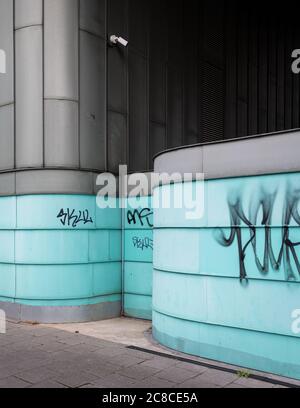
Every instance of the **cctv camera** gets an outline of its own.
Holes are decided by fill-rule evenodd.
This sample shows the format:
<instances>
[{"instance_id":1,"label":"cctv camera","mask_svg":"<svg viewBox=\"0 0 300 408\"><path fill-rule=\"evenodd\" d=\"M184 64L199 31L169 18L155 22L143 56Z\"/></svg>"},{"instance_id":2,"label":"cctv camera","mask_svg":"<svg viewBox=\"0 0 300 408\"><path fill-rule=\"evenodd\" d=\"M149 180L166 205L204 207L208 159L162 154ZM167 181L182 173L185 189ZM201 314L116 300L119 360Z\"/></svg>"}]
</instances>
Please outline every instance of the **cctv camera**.
<instances>
[{"instance_id":1,"label":"cctv camera","mask_svg":"<svg viewBox=\"0 0 300 408\"><path fill-rule=\"evenodd\" d=\"M116 45L119 44L125 47L127 47L128 43L128 41L121 37L119 37L115 35L111 35L110 38L110 42L112 45Z\"/></svg>"}]
</instances>

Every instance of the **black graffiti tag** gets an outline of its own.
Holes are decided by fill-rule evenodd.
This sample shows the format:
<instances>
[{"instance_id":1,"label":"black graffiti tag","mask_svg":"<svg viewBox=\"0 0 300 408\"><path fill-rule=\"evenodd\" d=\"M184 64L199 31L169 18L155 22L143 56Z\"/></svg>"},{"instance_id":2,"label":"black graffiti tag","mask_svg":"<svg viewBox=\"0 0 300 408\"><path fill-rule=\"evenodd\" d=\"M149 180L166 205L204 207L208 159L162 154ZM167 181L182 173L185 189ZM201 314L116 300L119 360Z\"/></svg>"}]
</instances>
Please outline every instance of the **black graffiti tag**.
<instances>
[{"instance_id":1,"label":"black graffiti tag","mask_svg":"<svg viewBox=\"0 0 300 408\"><path fill-rule=\"evenodd\" d=\"M245 265L245 260L248 248L252 248L256 266L260 273L264 274L268 274L271 266L273 270L277 271L283 263L286 279L289 280L296 280L295 268L299 276L300 274L300 264L298 256L296 252L296 247L300 246L300 242L293 242L290 238L290 225L293 220L300 227L300 216L298 206L300 199L300 189L294 189L288 188L286 192L285 205L283 211L280 248L276 257L272 243L272 231L271 218L277 193L269 194L263 192L258 200L252 199L248 218L242 208L241 198L236 199L234 204L228 202L231 221L231 231L227 238L223 229L217 228L215 231L215 238L221 245L227 247L231 246L237 237L240 271L240 280L247 279L247 273ZM259 258L257 248L257 228L264 228L264 244L262 260ZM250 233L250 238L243 245L243 238L242 234L247 228L241 226L241 222L245 223ZM260 224L257 222L260 209L262 210L262 219Z\"/></svg>"},{"instance_id":2,"label":"black graffiti tag","mask_svg":"<svg viewBox=\"0 0 300 408\"><path fill-rule=\"evenodd\" d=\"M133 210L135 211L128 210L127 213L127 220L130 226L131 224L135 225L139 222L140 226L144 226L144 222L145 220L148 226L148 227L153 228L153 224L151 222L150 218L153 214L153 210L152 212L151 209L147 208L143 208L142 210Z\"/></svg>"},{"instance_id":3,"label":"black graffiti tag","mask_svg":"<svg viewBox=\"0 0 300 408\"><path fill-rule=\"evenodd\" d=\"M70 226L74 228L75 228L80 224L82 223L83 225L90 224L94 224L93 223L92 217L89 216L89 212L88 210L80 211L82 210L78 210L77 214L75 209L71 210L68 208L65 210L63 209L62 208L57 216L63 226Z\"/></svg>"},{"instance_id":4,"label":"black graffiti tag","mask_svg":"<svg viewBox=\"0 0 300 408\"><path fill-rule=\"evenodd\" d=\"M140 249L143 251L145 249L149 249L153 250L153 240L147 237L141 238L137 237L133 237L132 240L133 244L135 248Z\"/></svg>"}]
</instances>

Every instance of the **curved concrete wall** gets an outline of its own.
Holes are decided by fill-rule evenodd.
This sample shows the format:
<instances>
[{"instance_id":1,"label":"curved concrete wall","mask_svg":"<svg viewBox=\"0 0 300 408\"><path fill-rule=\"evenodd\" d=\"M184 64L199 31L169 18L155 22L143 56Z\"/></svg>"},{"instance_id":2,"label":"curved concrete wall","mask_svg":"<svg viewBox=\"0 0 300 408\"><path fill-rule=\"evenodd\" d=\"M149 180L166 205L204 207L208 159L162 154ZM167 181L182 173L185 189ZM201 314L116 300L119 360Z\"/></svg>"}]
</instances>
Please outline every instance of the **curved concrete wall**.
<instances>
[{"instance_id":1,"label":"curved concrete wall","mask_svg":"<svg viewBox=\"0 0 300 408\"><path fill-rule=\"evenodd\" d=\"M121 209L101 209L97 207L95 196L73 195L29 195L14 197L0 197L0 272L1 276L0 291L1 307L7 310L9 316L19 319L49 322L94 320L118 316L121 309Z\"/></svg>"},{"instance_id":2,"label":"curved concrete wall","mask_svg":"<svg viewBox=\"0 0 300 408\"><path fill-rule=\"evenodd\" d=\"M299 211L300 207L300 172L292 172L299 167L294 149L299 150L299 133L291 133L267 138L247 140L171 151L158 157L155 168L164 171L180 168L180 172L197 171L203 167L203 153L211 154L209 163L205 161L209 177L204 183L205 210L202 218L195 220L187 219L185 209L154 209L153 331L155 339L167 346L188 353L247 367L293 377L300 379L299 332L300 265L299 260L300 223ZM154 198L163 192L164 186L155 188ZM181 189L182 185L178 182L171 187L175 192ZM192 184L194 189L202 182L195 180Z\"/></svg>"}]
</instances>

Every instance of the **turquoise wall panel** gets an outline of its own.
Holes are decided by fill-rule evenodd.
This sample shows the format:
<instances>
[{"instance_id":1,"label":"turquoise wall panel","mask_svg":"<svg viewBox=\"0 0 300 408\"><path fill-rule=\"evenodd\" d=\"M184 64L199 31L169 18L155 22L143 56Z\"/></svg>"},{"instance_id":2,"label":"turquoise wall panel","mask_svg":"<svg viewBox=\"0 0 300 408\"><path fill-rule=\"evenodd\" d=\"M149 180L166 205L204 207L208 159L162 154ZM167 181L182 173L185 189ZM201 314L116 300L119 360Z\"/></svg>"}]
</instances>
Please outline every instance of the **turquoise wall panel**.
<instances>
[{"instance_id":1,"label":"turquoise wall panel","mask_svg":"<svg viewBox=\"0 0 300 408\"><path fill-rule=\"evenodd\" d=\"M147 262L152 263L153 255L153 235L152 230L141 230L137 231L133 230L127 230L124 232L125 238L125 249L124 253L125 261Z\"/></svg>"},{"instance_id":2,"label":"turquoise wall panel","mask_svg":"<svg viewBox=\"0 0 300 408\"><path fill-rule=\"evenodd\" d=\"M88 237L89 243L88 248L89 252L88 254L88 258L90 262L106 262L110 260L109 254L110 246L110 234L108 230L97 230L95 231L90 231Z\"/></svg>"},{"instance_id":3,"label":"turquoise wall panel","mask_svg":"<svg viewBox=\"0 0 300 408\"><path fill-rule=\"evenodd\" d=\"M103 303L110 303L121 302L121 294L114 294L112 295L107 295L91 297L75 299L49 299L45 300L41 299L23 299L15 298L13 301L19 304L33 306L40 306L49 307L56 306L54 307L69 306L78 306L95 305ZM9 299L0 297L0 300L5 301L9 301Z\"/></svg>"},{"instance_id":4,"label":"turquoise wall panel","mask_svg":"<svg viewBox=\"0 0 300 408\"><path fill-rule=\"evenodd\" d=\"M16 197L1 197L0 200L0 229L8 229L6 230L15 229L16 227Z\"/></svg>"},{"instance_id":5,"label":"turquoise wall panel","mask_svg":"<svg viewBox=\"0 0 300 408\"><path fill-rule=\"evenodd\" d=\"M121 289L121 263L107 263L103 264L60 265L16 265L16 277L18 283L16 293L16 297L20 299L77 299L120 293Z\"/></svg>"},{"instance_id":6,"label":"turquoise wall panel","mask_svg":"<svg viewBox=\"0 0 300 408\"><path fill-rule=\"evenodd\" d=\"M70 196L52 195L46 195L44 196L36 196L33 200L33 196L21 196L17 198L17 218L18 222L17 227L19 229L96 229L96 201L94 196L68 195Z\"/></svg>"},{"instance_id":7,"label":"turquoise wall panel","mask_svg":"<svg viewBox=\"0 0 300 408\"><path fill-rule=\"evenodd\" d=\"M73 195L33 195L35 196L0 197L0 299L29 305L50 306L76 306L109 302L120 302L122 287L122 268L121 259L122 247L121 218L121 208L98 208L95 196Z\"/></svg>"},{"instance_id":8,"label":"turquoise wall panel","mask_svg":"<svg viewBox=\"0 0 300 408\"><path fill-rule=\"evenodd\" d=\"M153 334L156 340L169 347L187 353L200 356L214 360L222 361L240 366L274 373L294 378L300 378L300 367L299 338L286 336L282 336L261 332L257 332L249 330L244 330L223 326L218 326L179 319L164 315L154 311L153 314Z\"/></svg>"},{"instance_id":9,"label":"turquoise wall panel","mask_svg":"<svg viewBox=\"0 0 300 408\"><path fill-rule=\"evenodd\" d=\"M14 263L15 257L15 242L14 231L4 230L0 230L0 263Z\"/></svg>"},{"instance_id":10,"label":"turquoise wall panel","mask_svg":"<svg viewBox=\"0 0 300 408\"><path fill-rule=\"evenodd\" d=\"M155 188L153 194L153 206L159 209L159 211L154 211L154 220L155 228L163 228L171 226L197 228L203 227L208 225L208 212L204 211L207 203L207 184L202 181L196 182L176 183ZM193 209L200 211L196 218L193 215Z\"/></svg>"},{"instance_id":11,"label":"turquoise wall panel","mask_svg":"<svg viewBox=\"0 0 300 408\"><path fill-rule=\"evenodd\" d=\"M0 264L0 290L1 296L3 296L9 298L14 298L15 296L15 285L16 279L15 272L16 266L13 264Z\"/></svg>"},{"instance_id":12,"label":"turquoise wall panel","mask_svg":"<svg viewBox=\"0 0 300 408\"><path fill-rule=\"evenodd\" d=\"M72 231L68 230L64 231L46 230L24 231L16 231L16 263L29 264L64 264L89 263L89 231Z\"/></svg>"},{"instance_id":13,"label":"turquoise wall panel","mask_svg":"<svg viewBox=\"0 0 300 408\"><path fill-rule=\"evenodd\" d=\"M93 269L92 292L93 296L97 296L111 294L116 294L121 293L122 287L122 266L121 262L112 262L110 263L100 263L91 265Z\"/></svg>"},{"instance_id":14,"label":"turquoise wall panel","mask_svg":"<svg viewBox=\"0 0 300 408\"><path fill-rule=\"evenodd\" d=\"M124 310L126 311L126 315L132 317L138 318L140 319L151 320L152 318L152 298L151 296L147 296L132 294L125 293L124 298Z\"/></svg>"},{"instance_id":15,"label":"turquoise wall panel","mask_svg":"<svg viewBox=\"0 0 300 408\"><path fill-rule=\"evenodd\" d=\"M152 263L133 262L125 262L124 269L124 287L125 293L134 294L140 294L150 296L152 296Z\"/></svg>"},{"instance_id":16,"label":"turquoise wall panel","mask_svg":"<svg viewBox=\"0 0 300 408\"><path fill-rule=\"evenodd\" d=\"M124 210L124 230L123 234L124 266L124 313L128 316L145 319L151 319L152 311L152 272L153 250L153 222L152 197L141 197L137 198L133 197L126 200L126 207Z\"/></svg>"},{"instance_id":17,"label":"turquoise wall panel","mask_svg":"<svg viewBox=\"0 0 300 408\"><path fill-rule=\"evenodd\" d=\"M154 267L157 269L176 272L183 272L191 274L197 274L217 276L240 277L240 269L239 248L236 240L229 246L217 244L220 237L220 230L215 228L195 229L170 229L158 229L154 231L154 239L155 243L154 252ZM244 264L248 279L279 280L285 281L287 279L286 268L286 261L282 260L275 268L270 261L266 263L267 266L262 273L258 267L252 268L257 263L263 265L265 248L266 232L264 228L256 228L256 235L255 252L252 245L248 245L244 252ZM276 227L272 229L272 250L275 257L278 258L282 245L282 228ZM292 242L296 242L300 241L300 229L292 227L289 232L289 236ZM247 244L251 238L251 231L247 228L242 227L241 234L243 245ZM295 281L300 279L295 261L291 256L290 265ZM224 228L223 231L226 237L230 236L231 228ZM189 254L188 260L186 257L187 250ZM251 270L251 274L247 272Z\"/></svg>"},{"instance_id":18,"label":"turquoise wall panel","mask_svg":"<svg viewBox=\"0 0 300 408\"><path fill-rule=\"evenodd\" d=\"M66 299L91 297L93 294L92 281L93 283L93 269L91 264L87 264L85 265L17 265L16 270L17 283L16 297L26 299Z\"/></svg>"},{"instance_id":19,"label":"turquoise wall panel","mask_svg":"<svg viewBox=\"0 0 300 408\"><path fill-rule=\"evenodd\" d=\"M299 341L299 332L296 319L300 306L300 243L300 174L281 174L269 176L249 177L205 181L204 193L205 211L203 217L193 222L186 215L186 208L154 209L154 234L153 317L154 335L156 339L166 345L179 350L205 357L294 377L300 378L300 360L297 348ZM158 187L154 194L164 193ZM180 189L176 183L172 188Z\"/></svg>"},{"instance_id":20,"label":"turquoise wall panel","mask_svg":"<svg viewBox=\"0 0 300 408\"><path fill-rule=\"evenodd\" d=\"M203 276L181 276L183 274L154 271L153 282L153 301L154 309L160 313L183 319L210 324L220 325L285 335L295 336L292 331L292 311L299 308L299 299L300 289L299 284L288 282L280 283L273 281L252 280L249 285L242 286L238 279ZM278 298L286 299L278 308ZM276 309L276 315L273 314Z\"/></svg>"}]
</instances>

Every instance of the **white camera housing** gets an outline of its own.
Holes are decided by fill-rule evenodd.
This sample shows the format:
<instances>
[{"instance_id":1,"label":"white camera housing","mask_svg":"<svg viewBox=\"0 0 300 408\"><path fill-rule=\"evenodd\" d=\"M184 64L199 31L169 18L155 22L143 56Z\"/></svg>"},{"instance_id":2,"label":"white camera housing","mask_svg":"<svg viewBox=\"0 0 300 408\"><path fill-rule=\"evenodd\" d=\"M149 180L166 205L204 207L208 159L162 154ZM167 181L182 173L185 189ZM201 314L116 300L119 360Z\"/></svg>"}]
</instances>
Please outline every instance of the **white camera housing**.
<instances>
[{"instance_id":1,"label":"white camera housing","mask_svg":"<svg viewBox=\"0 0 300 408\"><path fill-rule=\"evenodd\" d=\"M110 38L110 43L114 45L118 45L119 44L125 47L127 47L128 43L129 42L125 39L119 36L119 37L115 35L111 35Z\"/></svg>"}]
</instances>

